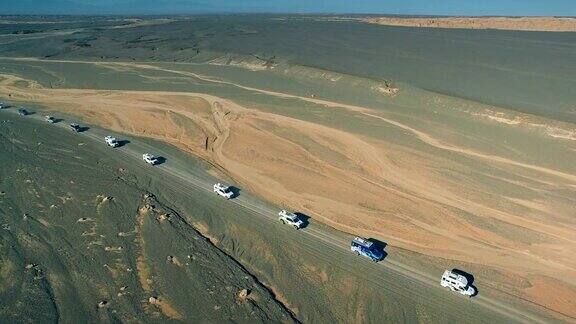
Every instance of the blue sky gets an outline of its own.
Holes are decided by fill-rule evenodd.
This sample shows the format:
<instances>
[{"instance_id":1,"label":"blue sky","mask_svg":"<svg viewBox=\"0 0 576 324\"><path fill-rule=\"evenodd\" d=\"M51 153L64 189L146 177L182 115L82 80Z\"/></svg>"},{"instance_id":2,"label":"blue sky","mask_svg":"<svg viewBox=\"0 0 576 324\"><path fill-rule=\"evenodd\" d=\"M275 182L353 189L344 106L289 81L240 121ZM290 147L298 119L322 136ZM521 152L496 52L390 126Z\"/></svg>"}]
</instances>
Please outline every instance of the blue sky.
<instances>
[{"instance_id":1,"label":"blue sky","mask_svg":"<svg viewBox=\"0 0 576 324\"><path fill-rule=\"evenodd\" d=\"M0 0L0 14L22 13L87 14L105 13L112 14L167 14L190 13L249 12L260 12L281 13L285 12L304 13L363 13L429 15L501 15L576 16L576 0L281 0L128 0Z\"/></svg>"}]
</instances>

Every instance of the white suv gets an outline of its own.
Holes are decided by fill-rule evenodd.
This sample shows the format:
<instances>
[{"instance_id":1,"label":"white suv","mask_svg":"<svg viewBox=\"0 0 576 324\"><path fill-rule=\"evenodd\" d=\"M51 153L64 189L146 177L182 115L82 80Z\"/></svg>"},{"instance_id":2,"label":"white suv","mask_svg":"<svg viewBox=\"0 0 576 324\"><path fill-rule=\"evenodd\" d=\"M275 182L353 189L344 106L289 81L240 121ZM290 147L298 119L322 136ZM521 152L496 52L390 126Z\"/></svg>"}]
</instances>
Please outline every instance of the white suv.
<instances>
[{"instance_id":1,"label":"white suv","mask_svg":"<svg viewBox=\"0 0 576 324\"><path fill-rule=\"evenodd\" d=\"M119 143L116 138L115 138L111 136L106 136L105 139L106 144L109 146L114 148L119 146Z\"/></svg>"},{"instance_id":2,"label":"white suv","mask_svg":"<svg viewBox=\"0 0 576 324\"><path fill-rule=\"evenodd\" d=\"M467 296L471 297L476 294L476 289L469 283L467 278L463 275L458 272L461 272L454 269L452 270L447 270L444 272L440 282L442 287L447 288L451 290Z\"/></svg>"},{"instance_id":3,"label":"white suv","mask_svg":"<svg viewBox=\"0 0 576 324\"><path fill-rule=\"evenodd\" d=\"M145 162L149 164L154 165L158 163L158 158L155 156L149 153L144 153L142 157Z\"/></svg>"},{"instance_id":4,"label":"white suv","mask_svg":"<svg viewBox=\"0 0 576 324\"><path fill-rule=\"evenodd\" d=\"M234 196L234 193L229 186L226 186L220 183L216 183L215 185L214 183L213 189L215 193L225 198L230 199Z\"/></svg>"},{"instance_id":5,"label":"white suv","mask_svg":"<svg viewBox=\"0 0 576 324\"><path fill-rule=\"evenodd\" d=\"M283 224L287 224L292 226L297 230L302 228L304 224L304 223L296 214L289 212L285 210L281 210L278 214L279 215L279 219Z\"/></svg>"}]
</instances>

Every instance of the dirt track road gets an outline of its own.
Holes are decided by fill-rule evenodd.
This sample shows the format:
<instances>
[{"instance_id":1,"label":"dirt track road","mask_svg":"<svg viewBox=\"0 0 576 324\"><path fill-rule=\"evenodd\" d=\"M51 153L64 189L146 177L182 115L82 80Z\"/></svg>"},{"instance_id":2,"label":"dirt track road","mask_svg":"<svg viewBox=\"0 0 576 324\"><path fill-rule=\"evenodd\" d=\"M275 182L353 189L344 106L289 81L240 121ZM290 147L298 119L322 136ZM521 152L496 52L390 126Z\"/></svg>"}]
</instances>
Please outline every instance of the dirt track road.
<instances>
[{"instance_id":1,"label":"dirt track road","mask_svg":"<svg viewBox=\"0 0 576 324\"><path fill-rule=\"evenodd\" d=\"M326 227L315 224L312 218L310 225L303 230L296 232L288 226L276 226L277 230L283 234L295 236L301 248L328 262L334 267L346 271L365 274L365 280L389 295L413 299L433 309L440 309L460 322L488 322L495 320L506 322L546 322L550 320L519 309L511 305L482 295L482 282L475 282L481 294L471 299L446 291L439 286L438 279L440 274L431 274L398 262L392 254L383 261L378 263L356 257L349 250L350 235L332 230ZM166 155L161 146L156 146L132 138L130 143L113 151L117 158L130 159L132 168L146 168L152 177L159 177L165 180L165 185L175 190L190 192L190 194L212 192L212 185L216 179L207 174L196 174L187 166L185 158ZM277 212L280 208L263 201L244 191L238 197L228 201L222 200L222 204L232 204L248 212L252 219L236 219L240 221L249 221L256 224L277 223ZM167 159L165 163L154 167L146 165L142 160L142 155L145 151L161 155ZM103 137L109 133L92 127L87 131L76 135L104 144ZM68 128L68 122L60 122L53 126ZM40 113L25 118L42 120ZM1 112L15 114L16 109L8 109ZM410 320L411 314L404 314ZM240 218L242 214L232 216Z\"/></svg>"}]
</instances>

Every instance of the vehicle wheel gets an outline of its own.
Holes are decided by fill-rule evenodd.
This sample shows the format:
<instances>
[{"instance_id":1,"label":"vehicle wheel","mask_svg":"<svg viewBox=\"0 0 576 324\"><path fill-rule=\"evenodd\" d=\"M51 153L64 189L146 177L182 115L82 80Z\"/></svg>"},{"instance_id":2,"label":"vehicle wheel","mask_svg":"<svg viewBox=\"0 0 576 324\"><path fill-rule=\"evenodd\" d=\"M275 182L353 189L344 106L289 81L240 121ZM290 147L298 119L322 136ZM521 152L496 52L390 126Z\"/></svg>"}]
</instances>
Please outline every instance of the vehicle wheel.
<instances>
[{"instance_id":1,"label":"vehicle wheel","mask_svg":"<svg viewBox=\"0 0 576 324\"><path fill-rule=\"evenodd\" d=\"M297 231L299 229L298 226L294 226L294 227Z\"/></svg>"},{"instance_id":2,"label":"vehicle wheel","mask_svg":"<svg viewBox=\"0 0 576 324\"><path fill-rule=\"evenodd\" d=\"M282 222L280 223L285 224L285 221L283 220L280 221Z\"/></svg>"},{"instance_id":3,"label":"vehicle wheel","mask_svg":"<svg viewBox=\"0 0 576 324\"><path fill-rule=\"evenodd\" d=\"M356 255L360 256L360 254L357 250L356 253Z\"/></svg>"}]
</instances>

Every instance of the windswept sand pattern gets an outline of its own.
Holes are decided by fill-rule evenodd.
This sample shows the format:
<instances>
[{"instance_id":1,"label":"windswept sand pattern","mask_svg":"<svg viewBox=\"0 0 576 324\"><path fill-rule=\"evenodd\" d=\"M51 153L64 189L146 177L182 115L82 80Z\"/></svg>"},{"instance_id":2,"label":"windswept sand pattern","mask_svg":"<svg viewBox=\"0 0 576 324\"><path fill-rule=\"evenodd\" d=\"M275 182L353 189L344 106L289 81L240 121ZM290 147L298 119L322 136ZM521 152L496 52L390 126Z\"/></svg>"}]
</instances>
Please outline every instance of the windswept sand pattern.
<instances>
[{"instance_id":1,"label":"windswept sand pattern","mask_svg":"<svg viewBox=\"0 0 576 324\"><path fill-rule=\"evenodd\" d=\"M524 278L531 283L530 289L517 289L519 295L567 314L576 315L569 301L576 297L576 264L570 253L576 249L572 211L575 203L576 175L571 173L454 144L368 108L254 88L193 73L144 64L116 63L96 63L102 66L133 70L156 70L227 85L269 96L308 102L327 110L338 109L350 112L350 118L361 116L378 123L404 131L407 141L424 144L423 150L298 119L262 111L249 105L240 105L231 100L201 93L156 91L105 91L78 89L46 89L34 81L3 74L0 84L0 94L10 94L13 100L39 103L50 109L81 117L88 122L117 131L162 140L208 161L250 190L281 205L305 212L314 218L342 230L382 239L391 244L429 255L481 264ZM562 295L536 293L548 289L562 289Z\"/></svg>"},{"instance_id":2,"label":"windswept sand pattern","mask_svg":"<svg viewBox=\"0 0 576 324\"><path fill-rule=\"evenodd\" d=\"M525 128L538 130L544 134L555 138L576 141L576 127L571 127L552 125L530 120L527 116L506 114L501 112L496 112L491 110L487 110L483 112L470 112L472 115L487 119L495 122L522 127Z\"/></svg>"}]
</instances>

